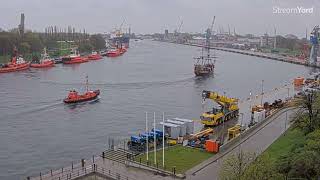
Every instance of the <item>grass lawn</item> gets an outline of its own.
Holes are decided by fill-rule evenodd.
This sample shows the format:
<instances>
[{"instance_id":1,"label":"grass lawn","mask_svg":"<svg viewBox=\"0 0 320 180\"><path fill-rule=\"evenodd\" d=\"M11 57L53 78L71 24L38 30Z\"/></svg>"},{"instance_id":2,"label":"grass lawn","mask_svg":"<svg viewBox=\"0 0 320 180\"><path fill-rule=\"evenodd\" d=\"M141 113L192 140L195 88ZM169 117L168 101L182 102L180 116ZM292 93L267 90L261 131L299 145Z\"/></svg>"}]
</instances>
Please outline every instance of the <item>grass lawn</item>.
<instances>
[{"instance_id":1,"label":"grass lawn","mask_svg":"<svg viewBox=\"0 0 320 180\"><path fill-rule=\"evenodd\" d=\"M293 129L291 128L286 131L285 135L280 136L275 142L270 145L264 153L268 153L270 157L270 158L273 162L278 159L281 155L284 155L290 152L293 146L297 143L305 141L305 137L302 131L298 129Z\"/></svg>"},{"instance_id":2,"label":"grass lawn","mask_svg":"<svg viewBox=\"0 0 320 180\"><path fill-rule=\"evenodd\" d=\"M181 146L182 145L176 145L178 146L169 147L169 148L165 150L165 170L170 171L171 171L174 166L176 170L176 173L183 173L190 169L191 168L205 160L213 156L214 154L209 153L204 150L195 149ZM162 150L158 150L157 153L157 159L158 167L163 169L162 164ZM139 155L134 159L139 162L141 157L141 163L146 163L146 154L141 154L143 155ZM154 155L153 151L149 153L149 164L154 164Z\"/></svg>"}]
</instances>

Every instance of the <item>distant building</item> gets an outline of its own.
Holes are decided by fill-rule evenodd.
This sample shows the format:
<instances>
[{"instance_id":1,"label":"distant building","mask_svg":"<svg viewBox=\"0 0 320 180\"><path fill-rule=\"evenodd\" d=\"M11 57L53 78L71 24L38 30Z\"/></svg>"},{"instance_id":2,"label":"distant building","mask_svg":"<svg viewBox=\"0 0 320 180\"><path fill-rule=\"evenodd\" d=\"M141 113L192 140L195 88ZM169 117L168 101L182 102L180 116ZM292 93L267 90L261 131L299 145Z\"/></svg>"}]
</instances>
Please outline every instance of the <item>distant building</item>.
<instances>
[{"instance_id":1,"label":"distant building","mask_svg":"<svg viewBox=\"0 0 320 180\"><path fill-rule=\"evenodd\" d=\"M19 32L21 36L24 34L25 28L25 24L24 26L25 21L25 17L24 13L21 14L20 23L18 27L19 31Z\"/></svg>"}]
</instances>

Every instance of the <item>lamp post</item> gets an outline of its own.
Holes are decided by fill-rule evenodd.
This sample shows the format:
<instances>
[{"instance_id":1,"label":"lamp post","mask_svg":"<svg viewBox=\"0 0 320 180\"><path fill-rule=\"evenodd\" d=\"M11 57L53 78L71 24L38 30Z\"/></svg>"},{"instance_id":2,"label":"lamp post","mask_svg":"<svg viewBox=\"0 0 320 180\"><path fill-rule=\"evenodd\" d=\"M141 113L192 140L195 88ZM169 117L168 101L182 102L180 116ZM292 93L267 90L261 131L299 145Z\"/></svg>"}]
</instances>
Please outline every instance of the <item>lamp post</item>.
<instances>
[{"instance_id":1,"label":"lamp post","mask_svg":"<svg viewBox=\"0 0 320 180\"><path fill-rule=\"evenodd\" d=\"M241 155L242 148L241 150L242 146L241 148L242 140L242 131L241 133L242 129L242 126L244 113L240 113L241 117L240 124L240 133L239 137L240 135L239 140L240 138L239 151Z\"/></svg>"},{"instance_id":2,"label":"lamp post","mask_svg":"<svg viewBox=\"0 0 320 180\"><path fill-rule=\"evenodd\" d=\"M262 80L261 87L261 107L263 105L263 101L264 89L264 80Z\"/></svg>"}]
</instances>

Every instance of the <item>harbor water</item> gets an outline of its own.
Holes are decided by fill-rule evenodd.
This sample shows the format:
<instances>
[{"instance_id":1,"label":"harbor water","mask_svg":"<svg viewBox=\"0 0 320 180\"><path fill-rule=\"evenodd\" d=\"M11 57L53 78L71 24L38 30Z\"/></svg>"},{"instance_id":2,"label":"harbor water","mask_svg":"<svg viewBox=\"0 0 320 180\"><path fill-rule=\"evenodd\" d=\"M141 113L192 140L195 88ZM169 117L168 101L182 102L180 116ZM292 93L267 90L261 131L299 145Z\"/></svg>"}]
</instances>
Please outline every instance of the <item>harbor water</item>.
<instances>
[{"instance_id":1,"label":"harbor water","mask_svg":"<svg viewBox=\"0 0 320 180\"><path fill-rule=\"evenodd\" d=\"M110 137L123 138L142 132L145 126L145 112L156 113L156 121L162 121L162 111L168 118L177 117L191 119L198 119L203 110L209 107L203 107L201 95L202 90L212 90L228 96L243 99L248 98L250 90L253 94L260 93L262 88L262 79L265 92L292 82L293 78L306 75L315 70L302 66L226 52L217 52L217 60L214 76L203 78L194 76L193 71L194 58L201 53L201 48L152 41L148 40L131 42L127 53L120 57L110 58L78 65L59 65L50 69L33 69L22 72L0 74L0 179L11 180L21 179L34 175L39 175L40 171L46 171L69 165L73 162L79 162L81 158L89 158L93 155L99 154L108 147L107 143ZM90 89L100 89L101 93L99 101L70 106L62 103L62 99L66 96L70 89L85 90L84 84L86 75L89 76Z\"/></svg>"}]
</instances>

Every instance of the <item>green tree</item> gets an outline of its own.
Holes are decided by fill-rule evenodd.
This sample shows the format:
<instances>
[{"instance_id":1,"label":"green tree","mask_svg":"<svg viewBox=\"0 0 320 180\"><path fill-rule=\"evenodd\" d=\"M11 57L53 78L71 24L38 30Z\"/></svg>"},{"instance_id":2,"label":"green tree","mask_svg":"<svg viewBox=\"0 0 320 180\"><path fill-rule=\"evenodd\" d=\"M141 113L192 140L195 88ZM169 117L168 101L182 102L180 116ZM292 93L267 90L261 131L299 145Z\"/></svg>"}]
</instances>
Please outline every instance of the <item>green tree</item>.
<instances>
[{"instance_id":1,"label":"green tree","mask_svg":"<svg viewBox=\"0 0 320 180\"><path fill-rule=\"evenodd\" d=\"M19 52L22 54L26 54L30 52L31 46L26 42L22 42L21 44L20 42L19 48Z\"/></svg>"},{"instance_id":2,"label":"green tree","mask_svg":"<svg viewBox=\"0 0 320 180\"><path fill-rule=\"evenodd\" d=\"M96 50L100 50L105 48L106 46L106 42L102 36L103 35L97 34L93 35L91 35L90 39L90 43L93 47Z\"/></svg>"},{"instance_id":3,"label":"green tree","mask_svg":"<svg viewBox=\"0 0 320 180\"><path fill-rule=\"evenodd\" d=\"M244 175L245 171L249 165L249 164L255 160L256 156L255 154L249 153L240 152L237 154L233 154L223 161L223 164L219 174L221 180L239 180L244 179Z\"/></svg>"},{"instance_id":4,"label":"green tree","mask_svg":"<svg viewBox=\"0 0 320 180\"><path fill-rule=\"evenodd\" d=\"M246 169L242 179L246 180L249 179L261 180L278 179L282 177L281 174L277 173L276 167L275 167L273 163L270 159L270 157L268 154L264 154L256 159L253 163L249 165L247 169Z\"/></svg>"}]
</instances>

